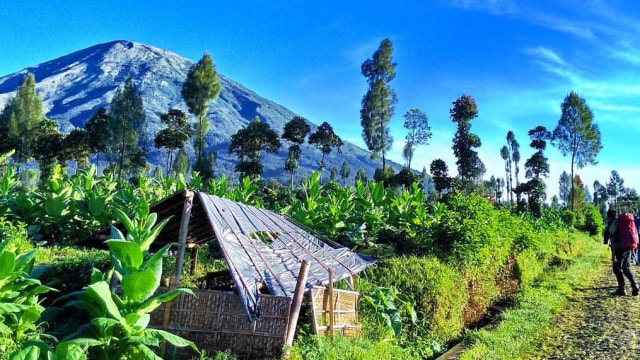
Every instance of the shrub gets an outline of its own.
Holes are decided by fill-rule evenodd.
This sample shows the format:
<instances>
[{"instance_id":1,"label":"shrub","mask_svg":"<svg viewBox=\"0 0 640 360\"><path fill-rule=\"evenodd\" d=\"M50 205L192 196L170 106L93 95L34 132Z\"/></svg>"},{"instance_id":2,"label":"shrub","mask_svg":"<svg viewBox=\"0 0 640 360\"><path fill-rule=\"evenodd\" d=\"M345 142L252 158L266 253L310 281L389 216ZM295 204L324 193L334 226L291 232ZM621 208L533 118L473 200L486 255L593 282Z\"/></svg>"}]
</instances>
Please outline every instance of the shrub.
<instances>
[{"instance_id":1,"label":"shrub","mask_svg":"<svg viewBox=\"0 0 640 360\"><path fill-rule=\"evenodd\" d=\"M591 235L595 235L602 234L604 228L604 224L603 219L598 208L594 205L590 204L591 205L586 206L584 210L585 221L584 223L583 230L588 232Z\"/></svg>"},{"instance_id":2,"label":"shrub","mask_svg":"<svg viewBox=\"0 0 640 360\"><path fill-rule=\"evenodd\" d=\"M516 255L516 260L514 268L514 274L523 286L528 286L532 284L544 270L544 265L538 258L535 251L531 249L527 249Z\"/></svg>"},{"instance_id":3,"label":"shrub","mask_svg":"<svg viewBox=\"0 0 640 360\"><path fill-rule=\"evenodd\" d=\"M499 218L508 216L506 211L498 211L485 199L475 194L465 195L455 192L448 197L448 208L441 217L441 221L435 225L434 234L436 244L440 258L453 265L461 267L463 271L469 268L477 267L492 268L496 271L504 264L510 253L512 240L510 236L503 237Z\"/></svg>"},{"instance_id":4,"label":"shrub","mask_svg":"<svg viewBox=\"0 0 640 360\"><path fill-rule=\"evenodd\" d=\"M414 308L418 315L417 325L407 325L407 340L411 341L419 339L431 339L441 343L447 342L459 336L464 324L463 311L468 299L465 282L458 270L443 264L437 259L433 257L423 258L409 257L390 259L380 263L378 268L368 270L366 274L374 278L377 285L384 287L395 287L401 293L415 299ZM367 308L362 308L363 317L376 315L367 313ZM360 291L367 293L366 284L360 285L366 287Z\"/></svg>"}]
</instances>

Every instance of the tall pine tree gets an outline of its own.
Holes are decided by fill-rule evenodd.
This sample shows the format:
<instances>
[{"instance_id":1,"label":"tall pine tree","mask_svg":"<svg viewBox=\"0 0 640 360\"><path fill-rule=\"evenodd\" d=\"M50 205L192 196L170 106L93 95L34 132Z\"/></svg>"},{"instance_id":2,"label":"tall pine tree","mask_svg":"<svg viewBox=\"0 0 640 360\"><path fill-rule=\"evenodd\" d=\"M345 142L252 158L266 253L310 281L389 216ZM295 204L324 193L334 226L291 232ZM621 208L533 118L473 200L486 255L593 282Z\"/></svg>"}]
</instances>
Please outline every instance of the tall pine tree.
<instances>
[{"instance_id":1,"label":"tall pine tree","mask_svg":"<svg viewBox=\"0 0 640 360\"><path fill-rule=\"evenodd\" d=\"M362 100L360 115L364 141L374 157L381 156L383 173L386 166L386 153L391 147L393 140L390 134L389 123L394 113L397 100L396 92L388 85L395 77L395 70L396 64L392 59L392 42L387 38L382 41L378 50L374 53L372 58L366 60L361 66L361 72L366 77L369 88Z\"/></svg>"},{"instance_id":2,"label":"tall pine tree","mask_svg":"<svg viewBox=\"0 0 640 360\"><path fill-rule=\"evenodd\" d=\"M115 94L111 101L109 108L109 126L112 139L111 157L116 163L116 176L120 179L125 174L129 174L144 167L146 160L146 153L140 146L140 132L144 129L146 118L142 97L134 85L132 77L128 77L123 87L117 89Z\"/></svg>"},{"instance_id":3,"label":"tall pine tree","mask_svg":"<svg viewBox=\"0 0 640 360\"><path fill-rule=\"evenodd\" d=\"M191 67L184 82L181 93L190 113L197 117L197 122L194 128L194 147L196 158L195 171L199 171L202 178L208 178L213 176L212 172L208 171L210 164L207 159L206 150L206 136L209 129L209 122L206 116L209 101L216 99L219 94L221 89L218 80L217 72L210 55L205 53L201 59Z\"/></svg>"},{"instance_id":4,"label":"tall pine tree","mask_svg":"<svg viewBox=\"0 0 640 360\"><path fill-rule=\"evenodd\" d=\"M3 134L7 136L2 141L15 150L13 159L18 165L18 172L21 164L32 158L40 125L45 120L41 98L36 93L35 85L36 85L34 74L28 73L17 90L15 97L8 101L4 109L0 118L0 128L4 129Z\"/></svg>"}]
</instances>

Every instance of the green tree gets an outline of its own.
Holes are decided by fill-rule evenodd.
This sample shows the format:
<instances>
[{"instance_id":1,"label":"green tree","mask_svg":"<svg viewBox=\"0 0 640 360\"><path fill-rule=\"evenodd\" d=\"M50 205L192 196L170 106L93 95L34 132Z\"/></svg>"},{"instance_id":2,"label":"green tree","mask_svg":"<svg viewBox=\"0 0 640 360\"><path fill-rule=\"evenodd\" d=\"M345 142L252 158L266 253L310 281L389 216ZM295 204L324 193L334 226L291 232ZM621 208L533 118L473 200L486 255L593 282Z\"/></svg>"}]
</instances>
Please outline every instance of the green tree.
<instances>
[{"instance_id":1,"label":"green tree","mask_svg":"<svg viewBox=\"0 0 640 360\"><path fill-rule=\"evenodd\" d=\"M574 178L573 185L571 189L571 193L569 195L569 199L570 203L574 204L574 211L579 214L581 214L583 209L586 205L584 183L579 175L576 175ZM581 223L580 219L577 223Z\"/></svg>"},{"instance_id":2,"label":"green tree","mask_svg":"<svg viewBox=\"0 0 640 360\"><path fill-rule=\"evenodd\" d=\"M197 117L197 121L194 133L194 145L196 160L205 157L206 141L206 135L209 129L209 122L206 116L209 101L217 99L221 89L218 79L217 72L210 55L205 53L201 59L195 64L191 66L186 79L183 85L181 93L190 113ZM195 171L202 171L195 165Z\"/></svg>"},{"instance_id":3,"label":"green tree","mask_svg":"<svg viewBox=\"0 0 640 360\"><path fill-rule=\"evenodd\" d=\"M34 130L35 138L32 147L32 153L40 168L40 176L41 184L45 185L53 173L53 167L55 166L57 158L61 155L63 148L63 137L58 130L58 124L56 120L43 119Z\"/></svg>"},{"instance_id":4,"label":"green tree","mask_svg":"<svg viewBox=\"0 0 640 360\"><path fill-rule=\"evenodd\" d=\"M203 180L208 179L213 179L215 175L215 168L217 160L217 154L215 150L211 150L211 151L200 157L196 159L194 166L194 171L198 171L199 174Z\"/></svg>"},{"instance_id":5,"label":"green tree","mask_svg":"<svg viewBox=\"0 0 640 360\"><path fill-rule=\"evenodd\" d=\"M597 125L593 121L593 113L586 103L584 99L580 98L577 93L572 91L565 98L561 106L562 114L558 123L553 132L552 144L558 148L563 156L571 155L571 178L575 178L574 171L575 166L580 169L590 164L597 165L596 157L602 148L600 131ZM575 204L572 200L571 209L575 211ZM574 182L572 182L572 194L574 191Z\"/></svg>"},{"instance_id":6,"label":"green tree","mask_svg":"<svg viewBox=\"0 0 640 360\"><path fill-rule=\"evenodd\" d=\"M571 190L571 179L570 175L563 171L559 179L559 198L562 202L565 207L568 207L569 203L569 197Z\"/></svg>"},{"instance_id":7,"label":"green tree","mask_svg":"<svg viewBox=\"0 0 640 360\"><path fill-rule=\"evenodd\" d=\"M19 172L20 165L30 159L33 155L33 148L35 144L40 123L45 120L41 98L36 93L35 85L36 85L35 79L33 74L27 73L23 81L17 90L15 97L8 102L3 111L2 121L3 123L2 127L6 128L7 142L12 145L15 150L13 158L18 165L17 171Z\"/></svg>"},{"instance_id":8,"label":"green tree","mask_svg":"<svg viewBox=\"0 0 640 360\"><path fill-rule=\"evenodd\" d=\"M507 191L507 201L510 203L513 203L511 187L512 188L511 165L511 159L509 147L505 144L500 151L501 158L505 161L505 184Z\"/></svg>"},{"instance_id":9,"label":"green tree","mask_svg":"<svg viewBox=\"0 0 640 360\"><path fill-rule=\"evenodd\" d=\"M410 169L412 160L414 155L415 149L418 146L427 144L432 135L431 129L428 123L428 118L426 114L418 109L413 108L407 111L404 115L405 120L404 127L408 132L405 138L406 142L403 152L404 157L407 162L406 167Z\"/></svg>"},{"instance_id":10,"label":"green tree","mask_svg":"<svg viewBox=\"0 0 640 360\"><path fill-rule=\"evenodd\" d=\"M529 130L528 134L532 140L530 146L537 151L525 162L525 177L530 180L525 183L526 188L525 192L528 196L529 209L535 217L540 217L542 213L542 202L546 197L545 193L546 187L543 178L547 178L549 173L549 166L548 159L543 155L546 148L546 141L550 139L551 133L543 126L538 126L533 129Z\"/></svg>"},{"instance_id":11,"label":"green tree","mask_svg":"<svg viewBox=\"0 0 640 360\"><path fill-rule=\"evenodd\" d=\"M109 116L105 108L101 107L96 112L88 121L85 125L85 129L88 137L90 150L91 153L96 154L96 160L99 161L99 154L107 152L109 149L112 136Z\"/></svg>"},{"instance_id":12,"label":"green tree","mask_svg":"<svg viewBox=\"0 0 640 360\"><path fill-rule=\"evenodd\" d=\"M361 123L363 130L363 139L373 157L382 156L382 169L386 168L386 153L391 147L393 140L390 134L389 123L394 113L397 100L396 92L388 85L395 77L395 70L396 64L392 59L392 42L387 38L382 41L377 51L361 65L361 73L367 78L368 89L362 100L362 107L360 113Z\"/></svg>"},{"instance_id":13,"label":"green tree","mask_svg":"<svg viewBox=\"0 0 640 360\"><path fill-rule=\"evenodd\" d=\"M330 173L330 177L329 181L332 182L336 182L338 177L338 172L337 168L333 167L332 168Z\"/></svg>"},{"instance_id":14,"label":"green tree","mask_svg":"<svg viewBox=\"0 0 640 360\"><path fill-rule=\"evenodd\" d=\"M117 178L121 179L124 174L128 174L144 166L146 154L139 144L140 135L139 131L143 130L146 118L142 97L134 85L132 77L128 77L123 87L117 89L111 101L109 108L109 124L112 141L111 157L115 160L117 165L116 174Z\"/></svg>"},{"instance_id":15,"label":"green tree","mask_svg":"<svg viewBox=\"0 0 640 360\"><path fill-rule=\"evenodd\" d=\"M511 185L515 190L520 185L519 178L519 163L520 159L519 144L517 140L515 139L515 135L512 131L508 131L507 136L507 141L509 149L509 153L511 154L511 158L510 167L513 166L513 173L515 176L515 187L512 182ZM516 193L517 198L515 202L520 203L521 199L521 193L517 192ZM510 169L510 175L511 173L511 167Z\"/></svg>"},{"instance_id":16,"label":"green tree","mask_svg":"<svg viewBox=\"0 0 640 360\"><path fill-rule=\"evenodd\" d=\"M342 139L334 133L332 126L328 122L323 122L314 133L309 136L309 144L316 147L321 151L322 155L321 159L319 163L320 175L322 175L323 168L326 167L325 156L332 152L333 148L337 149L338 153L341 153L341 147L343 143Z\"/></svg>"},{"instance_id":17,"label":"green tree","mask_svg":"<svg viewBox=\"0 0 640 360\"><path fill-rule=\"evenodd\" d=\"M451 188L451 179L448 174L448 168L447 163L440 159L436 159L431 162L430 167L430 171L434 183L435 189L438 193L442 193L445 190Z\"/></svg>"},{"instance_id":18,"label":"green tree","mask_svg":"<svg viewBox=\"0 0 640 360\"><path fill-rule=\"evenodd\" d=\"M606 185L607 194L614 208L620 210L619 201L619 197L624 197L625 191L624 180L616 170L612 170L609 180Z\"/></svg>"},{"instance_id":19,"label":"green tree","mask_svg":"<svg viewBox=\"0 0 640 360\"><path fill-rule=\"evenodd\" d=\"M479 137L475 134L470 132L471 124L471 120L477 116L478 112L475 100L469 95L464 94L459 98L453 102L453 106L450 110L450 116L453 122L457 124L457 130L454 136L452 148L457 159L456 163L458 168L458 173L465 186L479 174L481 162L476 151L472 149L482 146Z\"/></svg>"},{"instance_id":20,"label":"green tree","mask_svg":"<svg viewBox=\"0 0 640 360\"><path fill-rule=\"evenodd\" d=\"M365 170L361 167L360 167L356 173L355 180L357 182L365 183L367 182L367 178Z\"/></svg>"},{"instance_id":21,"label":"green tree","mask_svg":"<svg viewBox=\"0 0 640 360\"><path fill-rule=\"evenodd\" d=\"M608 209L608 196L606 186L602 185L598 180L595 180L593 185L594 191L593 198L593 202L599 209L603 219L606 218L606 212Z\"/></svg>"},{"instance_id":22,"label":"green tree","mask_svg":"<svg viewBox=\"0 0 640 360\"><path fill-rule=\"evenodd\" d=\"M346 186L346 182L350 175L350 167L347 161L343 161L340 172L340 175L343 181L343 185Z\"/></svg>"},{"instance_id":23,"label":"green tree","mask_svg":"<svg viewBox=\"0 0 640 360\"><path fill-rule=\"evenodd\" d=\"M240 173L241 178L248 176L252 178L260 176L263 172L263 167L260 158L261 151L264 151L275 154L282 146L277 133L270 128L269 124L261 122L257 115L252 122L248 124L246 128L238 130L236 134L232 135L228 150L229 154L235 153L238 159L238 162L235 167L235 171Z\"/></svg>"},{"instance_id":24,"label":"green tree","mask_svg":"<svg viewBox=\"0 0 640 360\"><path fill-rule=\"evenodd\" d=\"M294 178L295 173L298 166L298 161L301 155L301 149L300 145L304 144L305 139L311 128L306 119L295 115L290 121L285 124L282 138L292 143L288 150L288 156L286 160L284 169L290 174L290 187L293 188Z\"/></svg>"},{"instance_id":25,"label":"green tree","mask_svg":"<svg viewBox=\"0 0 640 360\"><path fill-rule=\"evenodd\" d=\"M183 150L182 149L177 152L176 158L173 164L172 172L175 174L179 174L183 175L187 174L187 173L189 169L189 161L187 153Z\"/></svg>"},{"instance_id":26,"label":"green tree","mask_svg":"<svg viewBox=\"0 0 640 360\"><path fill-rule=\"evenodd\" d=\"M62 152L58 159L62 161L75 160L74 174L76 172L78 167L86 167L89 163L89 158L91 151L89 137L85 129L75 128L68 135L63 138L62 143Z\"/></svg>"},{"instance_id":27,"label":"green tree","mask_svg":"<svg viewBox=\"0 0 640 360\"><path fill-rule=\"evenodd\" d=\"M187 114L178 109L170 109L168 112L161 115L160 120L166 127L158 132L154 140L154 144L156 148L164 147L167 152L167 164L166 169L171 169L173 162L173 155L176 149L183 149L184 145L190 138L192 129L188 122Z\"/></svg>"}]
</instances>

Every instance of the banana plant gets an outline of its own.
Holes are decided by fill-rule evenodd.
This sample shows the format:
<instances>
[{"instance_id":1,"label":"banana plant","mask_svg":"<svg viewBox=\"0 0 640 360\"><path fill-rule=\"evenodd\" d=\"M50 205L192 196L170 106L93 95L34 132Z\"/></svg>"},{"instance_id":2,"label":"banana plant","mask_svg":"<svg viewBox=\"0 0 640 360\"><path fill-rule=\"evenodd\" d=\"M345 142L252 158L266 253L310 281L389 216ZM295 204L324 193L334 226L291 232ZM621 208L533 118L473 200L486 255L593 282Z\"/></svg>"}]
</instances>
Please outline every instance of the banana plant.
<instances>
[{"instance_id":1,"label":"banana plant","mask_svg":"<svg viewBox=\"0 0 640 360\"><path fill-rule=\"evenodd\" d=\"M141 200L134 218L130 218L122 210L116 210L116 215L126 229L126 235L112 226L111 237L106 243L110 251L113 269L104 274L94 268L91 278L91 284L81 291L72 294L73 300L67 303L67 307L74 307L85 310L91 321L79 327L77 332L67 338L68 343L88 348L89 358L102 360L121 359L161 359L154 350L159 348L161 343L166 341L178 347L188 346L198 351L194 343L178 336L162 330L149 328L150 314L162 304L172 300L181 293L195 294L189 289L176 289L157 295L162 275L162 259L172 245L167 245L153 254L149 254L149 248L169 219L168 218L156 224L157 217L155 213L149 214L149 204ZM112 292L109 286L114 276L122 280L119 291Z\"/></svg>"}]
</instances>

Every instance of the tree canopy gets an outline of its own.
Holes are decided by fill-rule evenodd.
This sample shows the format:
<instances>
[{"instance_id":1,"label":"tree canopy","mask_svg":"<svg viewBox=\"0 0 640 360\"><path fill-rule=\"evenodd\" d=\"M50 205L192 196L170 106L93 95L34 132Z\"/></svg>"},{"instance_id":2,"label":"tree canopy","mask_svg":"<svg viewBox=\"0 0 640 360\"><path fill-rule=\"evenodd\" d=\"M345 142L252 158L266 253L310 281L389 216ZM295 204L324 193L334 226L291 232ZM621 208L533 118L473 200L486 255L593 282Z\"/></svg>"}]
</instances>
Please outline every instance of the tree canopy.
<instances>
[{"instance_id":1,"label":"tree canopy","mask_svg":"<svg viewBox=\"0 0 640 360\"><path fill-rule=\"evenodd\" d=\"M406 167L410 169L415 149L418 146L427 144L432 135L431 129L428 123L428 118L425 113L418 109L414 108L407 111L404 115L405 120L404 127L408 132L405 138L406 142L403 151L403 156L407 162Z\"/></svg>"},{"instance_id":2,"label":"tree canopy","mask_svg":"<svg viewBox=\"0 0 640 360\"><path fill-rule=\"evenodd\" d=\"M320 173L322 173L322 169L326 166L325 161L325 156L331 153L334 147L339 152L341 152L341 147L343 143L342 139L334 133L332 126L328 122L323 122L317 129L314 133L309 136L309 144L314 146L320 150L322 154L321 159L319 163Z\"/></svg>"},{"instance_id":3,"label":"tree canopy","mask_svg":"<svg viewBox=\"0 0 640 360\"><path fill-rule=\"evenodd\" d=\"M311 128L307 120L298 116L294 116L290 121L285 124L282 138L292 143L288 150L288 155L285 161L285 171L290 172L290 186L293 187L294 176L297 168L298 168L298 161L301 155L301 149L300 145L304 144L305 139Z\"/></svg>"},{"instance_id":4,"label":"tree canopy","mask_svg":"<svg viewBox=\"0 0 640 360\"><path fill-rule=\"evenodd\" d=\"M389 123L394 114L398 96L389 84L395 77L395 70L396 64L392 59L392 42L387 38L382 41L377 51L361 65L361 72L366 77L369 88L363 98L360 114L363 138L368 150L373 152L374 157L381 156L383 170L386 166L386 153L391 147L393 139L390 134Z\"/></svg>"},{"instance_id":5,"label":"tree canopy","mask_svg":"<svg viewBox=\"0 0 640 360\"><path fill-rule=\"evenodd\" d=\"M128 77L123 86L117 89L111 101L109 108L109 125L112 138L112 148L111 155L117 163L116 174L118 178L143 167L146 162L146 152L139 144L140 134L144 129L146 120L146 116L141 95L135 87L132 77Z\"/></svg>"},{"instance_id":6,"label":"tree canopy","mask_svg":"<svg viewBox=\"0 0 640 360\"><path fill-rule=\"evenodd\" d=\"M208 109L208 102L217 98L221 89L217 76L217 72L210 55L205 53L201 59L189 69L186 80L183 85L181 93L190 113L197 117L197 121L194 133L194 147L196 154L196 159L200 159L205 156L206 143L205 139L209 128L209 123L205 116ZM196 167L196 171L201 170Z\"/></svg>"},{"instance_id":7,"label":"tree canopy","mask_svg":"<svg viewBox=\"0 0 640 360\"><path fill-rule=\"evenodd\" d=\"M574 179L574 167L576 166L580 169L590 164L594 165L598 164L596 158L602 148L601 141L601 135L598 126L593 120L593 113L584 100L576 93L572 91L565 98L561 105L562 113L557 125L553 132L552 139L552 144L565 156L569 155L571 158L571 178ZM572 201L571 209L575 211L575 203ZM572 188L571 192L574 193L574 185L575 181L572 181Z\"/></svg>"},{"instance_id":8,"label":"tree canopy","mask_svg":"<svg viewBox=\"0 0 640 360\"><path fill-rule=\"evenodd\" d=\"M260 119L257 115L252 122L245 128L238 130L238 132L232 136L228 150L229 154L235 153L238 159L238 162L235 167L235 171L240 173L241 179L247 176L254 178L263 173L263 167L260 158L261 151L265 151L271 153L277 153L282 146L277 133L270 128L269 124L260 121Z\"/></svg>"},{"instance_id":9,"label":"tree canopy","mask_svg":"<svg viewBox=\"0 0 640 360\"><path fill-rule=\"evenodd\" d=\"M482 168L481 162L477 152L473 149L481 146L481 142L479 138L476 134L470 132L471 124L471 120L477 116L478 112L475 100L469 95L464 94L459 98L453 102L453 106L450 110L450 115L453 122L457 124L457 129L453 139L453 144L452 148L455 156L457 159L458 173L462 181L468 183L478 175Z\"/></svg>"}]
</instances>

